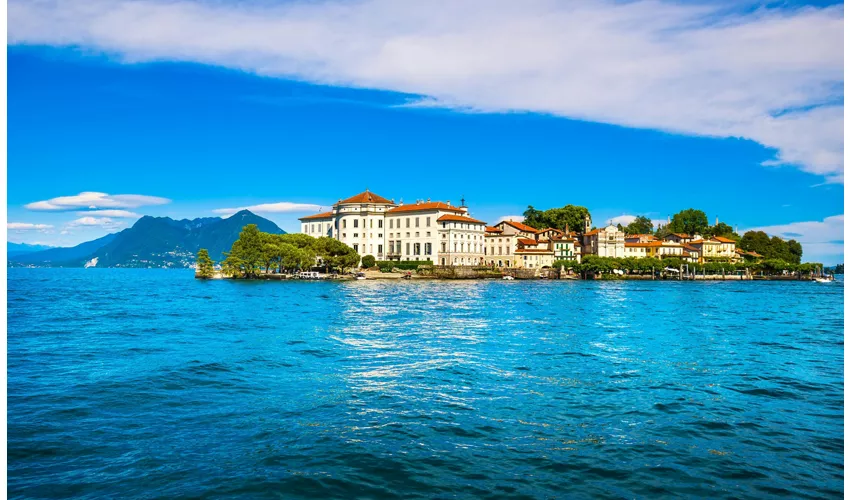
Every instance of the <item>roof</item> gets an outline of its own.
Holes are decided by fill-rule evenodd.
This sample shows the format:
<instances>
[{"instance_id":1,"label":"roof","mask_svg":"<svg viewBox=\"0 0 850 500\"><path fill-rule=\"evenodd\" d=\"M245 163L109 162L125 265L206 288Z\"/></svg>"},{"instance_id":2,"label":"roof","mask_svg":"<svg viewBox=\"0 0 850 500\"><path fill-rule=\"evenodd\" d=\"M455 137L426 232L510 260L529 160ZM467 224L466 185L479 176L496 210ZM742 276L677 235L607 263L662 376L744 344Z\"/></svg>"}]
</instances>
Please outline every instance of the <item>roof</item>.
<instances>
[{"instance_id":1,"label":"roof","mask_svg":"<svg viewBox=\"0 0 850 500\"><path fill-rule=\"evenodd\" d=\"M305 220L322 219L331 218L333 214L332 210L327 212L324 212L299 218L299 220Z\"/></svg>"},{"instance_id":2,"label":"roof","mask_svg":"<svg viewBox=\"0 0 850 500\"><path fill-rule=\"evenodd\" d=\"M466 216L462 216L450 214L445 214L437 219L438 222L451 221L464 222L468 223L481 224L486 224L485 222Z\"/></svg>"},{"instance_id":3,"label":"roof","mask_svg":"<svg viewBox=\"0 0 850 500\"><path fill-rule=\"evenodd\" d=\"M451 211L459 213L464 213L464 210L458 207L452 206L444 202L420 202L417 203L402 205L387 210L387 213L412 212L417 211L427 211L438 210Z\"/></svg>"},{"instance_id":4,"label":"roof","mask_svg":"<svg viewBox=\"0 0 850 500\"><path fill-rule=\"evenodd\" d=\"M554 251L552 250L545 249L527 248L523 248L515 250L515 253L550 253L554 255Z\"/></svg>"},{"instance_id":5,"label":"roof","mask_svg":"<svg viewBox=\"0 0 850 500\"><path fill-rule=\"evenodd\" d=\"M587 236L588 236L597 234L603 230L600 228L598 228L586 233L583 234Z\"/></svg>"},{"instance_id":6,"label":"roof","mask_svg":"<svg viewBox=\"0 0 850 500\"><path fill-rule=\"evenodd\" d=\"M525 238L518 238L518 242L523 244L526 245L537 245L538 241L533 239Z\"/></svg>"},{"instance_id":7,"label":"roof","mask_svg":"<svg viewBox=\"0 0 850 500\"><path fill-rule=\"evenodd\" d=\"M507 220L509 221L503 221L498 224L502 223L507 224L523 232L538 233L538 230L525 224Z\"/></svg>"},{"instance_id":8,"label":"roof","mask_svg":"<svg viewBox=\"0 0 850 500\"><path fill-rule=\"evenodd\" d=\"M638 238L636 239L645 238L651 240L657 240L657 239L654 235L650 234L632 234L630 235L626 235L625 238L628 239L633 239Z\"/></svg>"},{"instance_id":9,"label":"roof","mask_svg":"<svg viewBox=\"0 0 850 500\"><path fill-rule=\"evenodd\" d=\"M724 237L716 236L711 239L718 241L722 243L735 243L735 241Z\"/></svg>"},{"instance_id":10,"label":"roof","mask_svg":"<svg viewBox=\"0 0 850 500\"><path fill-rule=\"evenodd\" d=\"M545 229L539 230L537 230L538 233L542 233L546 232L553 231L559 234L565 234L563 230L558 229L550 227Z\"/></svg>"},{"instance_id":11,"label":"roof","mask_svg":"<svg viewBox=\"0 0 850 500\"><path fill-rule=\"evenodd\" d=\"M370 192L367 190L363 192L351 197L344 200L339 201L338 204L357 203L368 203L387 204L394 205L394 202L378 195Z\"/></svg>"},{"instance_id":12,"label":"roof","mask_svg":"<svg viewBox=\"0 0 850 500\"><path fill-rule=\"evenodd\" d=\"M680 238L691 238L691 236L685 233L670 233L672 234L667 236L676 236Z\"/></svg>"},{"instance_id":13,"label":"roof","mask_svg":"<svg viewBox=\"0 0 850 500\"><path fill-rule=\"evenodd\" d=\"M699 250L693 247L689 245L691 244L682 244L683 248L686 250L695 252Z\"/></svg>"},{"instance_id":14,"label":"roof","mask_svg":"<svg viewBox=\"0 0 850 500\"><path fill-rule=\"evenodd\" d=\"M485 229L486 232L489 233L501 233L504 232L500 229L495 227L489 226L488 225Z\"/></svg>"}]
</instances>

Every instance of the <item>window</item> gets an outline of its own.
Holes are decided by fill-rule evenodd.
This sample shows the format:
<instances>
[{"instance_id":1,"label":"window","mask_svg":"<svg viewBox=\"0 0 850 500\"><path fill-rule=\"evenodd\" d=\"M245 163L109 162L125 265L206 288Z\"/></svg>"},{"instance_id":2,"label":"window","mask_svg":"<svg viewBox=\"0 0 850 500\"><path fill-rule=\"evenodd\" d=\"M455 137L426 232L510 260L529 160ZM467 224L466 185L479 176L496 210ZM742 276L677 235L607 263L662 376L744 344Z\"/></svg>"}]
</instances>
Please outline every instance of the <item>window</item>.
<instances>
[{"instance_id":1,"label":"window","mask_svg":"<svg viewBox=\"0 0 850 500\"><path fill-rule=\"evenodd\" d=\"M342 228L345 229L346 227L346 221L344 218L342 221Z\"/></svg>"},{"instance_id":2,"label":"window","mask_svg":"<svg viewBox=\"0 0 850 500\"><path fill-rule=\"evenodd\" d=\"M446 252L446 244L447 243L443 242L441 244L441 252Z\"/></svg>"},{"instance_id":3,"label":"window","mask_svg":"<svg viewBox=\"0 0 850 500\"><path fill-rule=\"evenodd\" d=\"M342 233L342 238L346 238L346 233Z\"/></svg>"},{"instance_id":4,"label":"window","mask_svg":"<svg viewBox=\"0 0 850 500\"><path fill-rule=\"evenodd\" d=\"M354 238L358 238L359 237L359 233L354 233L353 236Z\"/></svg>"},{"instance_id":5,"label":"window","mask_svg":"<svg viewBox=\"0 0 850 500\"><path fill-rule=\"evenodd\" d=\"M432 218L428 217L426 219L426 226L429 227L430 227L431 223L431 219Z\"/></svg>"},{"instance_id":6,"label":"window","mask_svg":"<svg viewBox=\"0 0 850 500\"><path fill-rule=\"evenodd\" d=\"M407 241L405 251L406 249L406 255L410 255L410 243L408 242Z\"/></svg>"},{"instance_id":7,"label":"window","mask_svg":"<svg viewBox=\"0 0 850 500\"><path fill-rule=\"evenodd\" d=\"M353 244L353 248L355 252L359 253L358 250L358 244Z\"/></svg>"},{"instance_id":8,"label":"window","mask_svg":"<svg viewBox=\"0 0 850 500\"><path fill-rule=\"evenodd\" d=\"M430 243L425 243L425 254L427 255L431 255L432 253L432 244Z\"/></svg>"},{"instance_id":9,"label":"window","mask_svg":"<svg viewBox=\"0 0 850 500\"><path fill-rule=\"evenodd\" d=\"M310 228L310 232L314 232L315 230L315 225L313 224L311 224Z\"/></svg>"},{"instance_id":10,"label":"window","mask_svg":"<svg viewBox=\"0 0 850 500\"><path fill-rule=\"evenodd\" d=\"M406 235L407 238L411 237L410 236L410 232L407 232Z\"/></svg>"},{"instance_id":11,"label":"window","mask_svg":"<svg viewBox=\"0 0 850 500\"><path fill-rule=\"evenodd\" d=\"M378 233L378 238L382 238L383 237L382 233Z\"/></svg>"},{"instance_id":12,"label":"window","mask_svg":"<svg viewBox=\"0 0 850 500\"><path fill-rule=\"evenodd\" d=\"M397 241L396 244L396 252L397 254L401 254L401 241Z\"/></svg>"},{"instance_id":13,"label":"window","mask_svg":"<svg viewBox=\"0 0 850 500\"><path fill-rule=\"evenodd\" d=\"M430 237L431 235L430 231L426 232L426 237Z\"/></svg>"},{"instance_id":14,"label":"window","mask_svg":"<svg viewBox=\"0 0 850 500\"><path fill-rule=\"evenodd\" d=\"M383 228L383 221L384 220L380 219L378 221L378 229Z\"/></svg>"},{"instance_id":15,"label":"window","mask_svg":"<svg viewBox=\"0 0 850 500\"><path fill-rule=\"evenodd\" d=\"M358 219L354 219L353 224L354 224L353 227L356 228L358 227L359 220Z\"/></svg>"},{"instance_id":16,"label":"window","mask_svg":"<svg viewBox=\"0 0 850 500\"><path fill-rule=\"evenodd\" d=\"M373 226L373 219L369 219L369 227L372 228Z\"/></svg>"},{"instance_id":17,"label":"window","mask_svg":"<svg viewBox=\"0 0 850 500\"><path fill-rule=\"evenodd\" d=\"M377 252L379 256L383 254L383 246L382 244L378 244L377 246L378 250L378 252Z\"/></svg>"},{"instance_id":18,"label":"window","mask_svg":"<svg viewBox=\"0 0 850 500\"><path fill-rule=\"evenodd\" d=\"M442 227L445 228L447 227L447 223L445 222L443 222Z\"/></svg>"},{"instance_id":19,"label":"window","mask_svg":"<svg viewBox=\"0 0 850 500\"><path fill-rule=\"evenodd\" d=\"M415 227L419 227L419 217L416 217L415 220Z\"/></svg>"},{"instance_id":20,"label":"window","mask_svg":"<svg viewBox=\"0 0 850 500\"><path fill-rule=\"evenodd\" d=\"M413 247L414 249L414 255L418 255L417 256L421 254L421 247L420 243L414 243Z\"/></svg>"},{"instance_id":21,"label":"window","mask_svg":"<svg viewBox=\"0 0 850 500\"><path fill-rule=\"evenodd\" d=\"M416 232L415 234L415 238L416 237L418 238L420 234L418 233L420 232Z\"/></svg>"}]
</instances>

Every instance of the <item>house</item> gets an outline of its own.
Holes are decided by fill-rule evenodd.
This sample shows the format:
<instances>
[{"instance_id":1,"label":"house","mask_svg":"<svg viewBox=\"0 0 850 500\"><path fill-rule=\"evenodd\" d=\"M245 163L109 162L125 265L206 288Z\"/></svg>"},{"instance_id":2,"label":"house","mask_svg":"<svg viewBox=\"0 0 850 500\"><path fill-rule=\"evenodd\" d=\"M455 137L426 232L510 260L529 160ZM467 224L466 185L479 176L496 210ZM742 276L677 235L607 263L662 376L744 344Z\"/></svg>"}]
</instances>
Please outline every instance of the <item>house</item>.
<instances>
[{"instance_id":1,"label":"house","mask_svg":"<svg viewBox=\"0 0 850 500\"><path fill-rule=\"evenodd\" d=\"M711 240L720 243L719 256L733 262L741 259L740 255L736 253L736 243L734 240L719 236L711 237Z\"/></svg>"},{"instance_id":2,"label":"house","mask_svg":"<svg viewBox=\"0 0 850 500\"><path fill-rule=\"evenodd\" d=\"M664 240L673 242L681 244L682 243L688 243L696 239L700 239L699 235L695 237L684 233L671 233L663 238Z\"/></svg>"},{"instance_id":3,"label":"house","mask_svg":"<svg viewBox=\"0 0 850 500\"><path fill-rule=\"evenodd\" d=\"M610 224L604 228L591 230L591 218L589 214L585 218L585 230L582 235L582 256L595 255L603 257L625 257L625 234L615 226Z\"/></svg>"},{"instance_id":4,"label":"house","mask_svg":"<svg viewBox=\"0 0 850 500\"><path fill-rule=\"evenodd\" d=\"M519 259L515 259L515 252L519 247L519 239L537 240L538 230L522 223L511 220L506 220L498 223L493 226L487 226L485 230L485 265L500 267L520 267Z\"/></svg>"},{"instance_id":5,"label":"house","mask_svg":"<svg viewBox=\"0 0 850 500\"><path fill-rule=\"evenodd\" d=\"M631 235L625 235L624 239L626 243L646 243L659 240L654 235L650 234L635 234Z\"/></svg>"},{"instance_id":6,"label":"house","mask_svg":"<svg viewBox=\"0 0 850 500\"><path fill-rule=\"evenodd\" d=\"M464 203L455 207L449 202L433 202L429 200L419 200L411 204L397 203L367 190L352 197L340 200L329 211L300 218L303 233L316 237L327 236L338 240L350 246L360 255L373 255L379 260L425 260L441 265L478 265L484 262L485 223L470 216Z\"/></svg>"}]
</instances>

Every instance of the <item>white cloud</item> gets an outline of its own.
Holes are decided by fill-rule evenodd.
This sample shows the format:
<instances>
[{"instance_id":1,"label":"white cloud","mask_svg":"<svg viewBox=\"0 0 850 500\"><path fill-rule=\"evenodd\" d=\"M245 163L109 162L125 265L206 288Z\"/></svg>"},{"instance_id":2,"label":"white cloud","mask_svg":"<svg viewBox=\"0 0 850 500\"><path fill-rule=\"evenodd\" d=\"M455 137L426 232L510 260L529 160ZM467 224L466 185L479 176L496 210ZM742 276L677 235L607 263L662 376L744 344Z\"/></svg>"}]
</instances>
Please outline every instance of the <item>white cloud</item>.
<instances>
[{"instance_id":1,"label":"white cloud","mask_svg":"<svg viewBox=\"0 0 850 500\"><path fill-rule=\"evenodd\" d=\"M497 223L504 221L523 222L525 218L523 215L506 215L498 218L496 222Z\"/></svg>"},{"instance_id":2,"label":"white cloud","mask_svg":"<svg viewBox=\"0 0 850 500\"><path fill-rule=\"evenodd\" d=\"M88 216L86 217L82 217L69 222L67 227L88 226L94 226L110 228L123 224L123 221L114 221L113 219L106 217L94 217Z\"/></svg>"},{"instance_id":3,"label":"white cloud","mask_svg":"<svg viewBox=\"0 0 850 500\"><path fill-rule=\"evenodd\" d=\"M41 230L52 229L54 225L46 224L24 223L18 222L7 222L7 229L10 230L20 231Z\"/></svg>"},{"instance_id":4,"label":"white cloud","mask_svg":"<svg viewBox=\"0 0 850 500\"><path fill-rule=\"evenodd\" d=\"M772 236L777 236L787 240L792 239L796 240L802 244L804 253L803 261L821 261L826 258L830 258L834 260L837 256L841 256L841 260L836 262L824 262L828 264L843 262L844 244L844 214L825 218L823 221L809 221L751 228L740 232L742 234L749 230L762 231Z\"/></svg>"},{"instance_id":5,"label":"white cloud","mask_svg":"<svg viewBox=\"0 0 850 500\"><path fill-rule=\"evenodd\" d=\"M158 205L170 203L169 199L160 197L134 194L114 195L97 192L82 192L77 195L57 197L48 200L35 202L25 205L26 209L37 211L67 211L83 209L89 209L94 210L103 208L118 209L135 208L150 205Z\"/></svg>"},{"instance_id":6,"label":"white cloud","mask_svg":"<svg viewBox=\"0 0 850 500\"><path fill-rule=\"evenodd\" d=\"M8 43L80 47L109 54L127 63L168 60L197 62L324 84L389 90L423 96L407 106L439 106L483 112L530 111L599 122L714 137L743 137L776 149L776 157L766 164L793 164L830 182L843 182L843 6L751 8L730 3L591 0L567 2L551 0L437 0L430 2L379 0L267 3L204 3L187 0L9 0Z\"/></svg>"},{"instance_id":7,"label":"white cloud","mask_svg":"<svg viewBox=\"0 0 850 500\"><path fill-rule=\"evenodd\" d=\"M107 209L105 210L99 210L81 211L76 213L79 215L85 216L106 217L129 218L137 218L142 216L137 213L125 210L111 209Z\"/></svg>"},{"instance_id":8,"label":"white cloud","mask_svg":"<svg viewBox=\"0 0 850 500\"><path fill-rule=\"evenodd\" d=\"M308 212L317 211L321 209L320 205L310 204L304 204L288 202L273 203L261 204L243 207L233 208L224 208L212 210L215 213L226 215L231 215L242 210L248 210L257 213L279 213Z\"/></svg>"}]
</instances>

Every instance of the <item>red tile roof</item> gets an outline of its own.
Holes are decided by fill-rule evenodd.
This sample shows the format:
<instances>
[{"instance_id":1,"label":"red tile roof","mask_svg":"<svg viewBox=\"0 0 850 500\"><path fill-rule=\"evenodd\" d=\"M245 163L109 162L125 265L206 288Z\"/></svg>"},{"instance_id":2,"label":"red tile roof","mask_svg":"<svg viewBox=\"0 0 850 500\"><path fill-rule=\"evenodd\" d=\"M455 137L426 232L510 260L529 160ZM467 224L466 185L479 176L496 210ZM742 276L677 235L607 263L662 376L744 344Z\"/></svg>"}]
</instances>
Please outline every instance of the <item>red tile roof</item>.
<instances>
[{"instance_id":1,"label":"red tile roof","mask_svg":"<svg viewBox=\"0 0 850 500\"><path fill-rule=\"evenodd\" d=\"M321 219L330 218L332 217L333 213L332 211L327 211L329 212L325 212L307 216L299 218L299 220Z\"/></svg>"},{"instance_id":2,"label":"red tile roof","mask_svg":"<svg viewBox=\"0 0 850 500\"><path fill-rule=\"evenodd\" d=\"M464 210L458 207L455 207L443 202L420 202L422 203L417 203L402 205L389 209L387 213L411 212L418 211L431 211L435 210L452 211L458 213L464 213Z\"/></svg>"},{"instance_id":3,"label":"red tile roof","mask_svg":"<svg viewBox=\"0 0 850 500\"><path fill-rule=\"evenodd\" d=\"M485 230L488 233L502 233L503 231L498 228L490 226L487 226Z\"/></svg>"},{"instance_id":4,"label":"red tile roof","mask_svg":"<svg viewBox=\"0 0 850 500\"><path fill-rule=\"evenodd\" d=\"M722 243L735 243L735 241L724 237L716 236L711 239L718 241Z\"/></svg>"},{"instance_id":5,"label":"red tile roof","mask_svg":"<svg viewBox=\"0 0 850 500\"><path fill-rule=\"evenodd\" d=\"M554 250L542 249L523 248L515 250L515 253L550 253L554 254Z\"/></svg>"},{"instance_id":6,"label":"red tile roof","mask_svg":"<svg viewBox=\"0 0 850 500\"><path fill-rule=\"evenodd\" d=\"M534 233L535 234L539 232L538 230L532 227L526 225L522 223L511 221L503 221L498 224L504 223L511 226L521 231L526 232Z\"/></svg>"},{"instance_id":7,"label":"red tile roof","mask_svg":"<svg viewBox=\"0 0 850 500\"><path fill-rule=\"evenodd\" d=\"M438 222L451 221L463 222L467 223L480 224L487 224L482 221L466 216L462 216L449 214L445 214L437 219Z\"/></svg>"},{"instance_id":8,"label":"red tile roof","mask_svg":"<svg viewBox=\"0 0 850 500\"><path fill-rule=\"evenodd\" d=\"M533 239L525 238L518 238L518 242L523 244L526 245L537 245L538 241Z\"/></svg>"},{"instance_id":9,"label":"red tile roof","mask_svg":"<svg viewBox=\"0 0 850 500\"><path fill-rule=\"evenodd\" d=\"M344 200L339 201L338 204L355 203L365 203L388 204L395 205L392 201L373 193L371 193L367 190L363 192L351 197Z\"/></svg>"}]
</instances>

